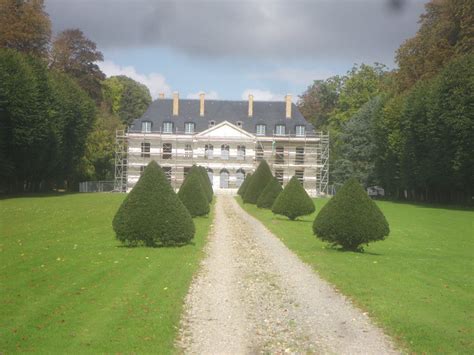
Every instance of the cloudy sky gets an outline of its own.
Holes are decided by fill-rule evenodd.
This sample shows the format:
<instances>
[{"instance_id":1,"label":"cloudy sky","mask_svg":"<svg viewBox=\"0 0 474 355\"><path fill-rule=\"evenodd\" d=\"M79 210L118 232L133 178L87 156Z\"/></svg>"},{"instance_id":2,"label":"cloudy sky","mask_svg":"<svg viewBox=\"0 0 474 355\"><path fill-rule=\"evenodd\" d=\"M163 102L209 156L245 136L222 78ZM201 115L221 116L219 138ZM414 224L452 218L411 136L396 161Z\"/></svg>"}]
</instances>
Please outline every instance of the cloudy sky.
<instances>
[{"instance_id":1,"label":"cloudy sky","mask_svg":"<svg viewBox=\"0 0 474 355\"><path fill-rule=\"evenodd\" d=\"M332 75L345 73L355 63L382 63L394 68L394 52L403 41L415 34L424 1L417 0L178 0L46 0L46 10L50 15L55 33L67 28L79 28L91 39L97 43L105 58L100 68L109 76L123 74L147 85L155 99L160 91L168 95L177 90L181 97L196 97L200 91L206 92L208 97L223 99L242 99L252 92L259 100L276 100L288 93L298 96L316 79L324 79Z\"/></svg>"}]
</instances>

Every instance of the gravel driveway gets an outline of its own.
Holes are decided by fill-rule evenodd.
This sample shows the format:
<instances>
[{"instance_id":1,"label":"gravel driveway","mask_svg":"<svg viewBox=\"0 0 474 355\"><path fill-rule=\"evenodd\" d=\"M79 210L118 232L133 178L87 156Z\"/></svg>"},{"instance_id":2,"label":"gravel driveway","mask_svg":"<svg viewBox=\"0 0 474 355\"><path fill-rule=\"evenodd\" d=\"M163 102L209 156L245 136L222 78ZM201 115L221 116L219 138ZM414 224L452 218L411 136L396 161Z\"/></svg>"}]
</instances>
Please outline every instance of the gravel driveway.
<instances>
[{"instance_id":1,"label":"gravel driveway","mask_svg":"<svg viewBox=\"0 0 474 355\"><path fill-rule=\"evenodd\" d=\"M299 353L374 354L397 353L392 344L382 331L371 323L368 317L354 306L285 247L283 243L263 226L260 222L243 211L231 195L218 195L215 218L206 251L207 255L202 264L199 274L195 277L186 300L185 309L182 320L178 345L182 352L194 354Z\"/></svg>"}]
</instances>

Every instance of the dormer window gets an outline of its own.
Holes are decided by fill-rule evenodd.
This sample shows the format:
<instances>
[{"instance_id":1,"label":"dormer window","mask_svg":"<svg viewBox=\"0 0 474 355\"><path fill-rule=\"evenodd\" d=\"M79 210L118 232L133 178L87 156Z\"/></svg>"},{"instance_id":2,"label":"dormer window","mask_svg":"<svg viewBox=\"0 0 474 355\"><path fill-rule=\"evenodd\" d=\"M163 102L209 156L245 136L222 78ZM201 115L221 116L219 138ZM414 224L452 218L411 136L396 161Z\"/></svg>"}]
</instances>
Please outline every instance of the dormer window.
<instances>
[{"instance_id":1,"label":"dormer window","mask_svg":"<svg viewBox=\"0 0 474 355\"><path fill-rule=\"evenodd\" d=\"M265 136L266 132L266 125L264 124L257 124L256 127L256 135L259 136Z\"/></svg>"},{"instance_id":2,"label":"dormer window","mask_svg":"<svg viewBox=\"0 0 474 355\"><path fill-rule=\"evenodd\" d=\"M185 134L194 134L195 130L195 123L191 122L187 122L186 124L185 122Z\"/></svg>"},{"instance_id":3,"label":"dormer window","mask_svg":"<svg viewBox=\"0 0 474 355\"><path fill-rule=\"evenodd\" d=\"M209 122L209 127L211 127L215 126L215 122L216 121L212 120L210 121Z\"/></svg>"},{"instance_id":4,"label":"dormer window","mask_svg":"<svg viewBox=\"0 0 474 355\"><path fill-rule=\"evenodd\" d=\"M150 133L151 131L151 122L149 121L143 121L141 124L141 131L144 133Z\"/></svg>"},{"instance_id":5,"label":"dormer window","mask_svg":"<svg viewBox=\"0 0 474 355\"><path fill-rule=\"evenodd\" d=\"M279 124L278 123L275 127L275 135L284 135L286 134L285 129L285 125Z\"/></svg>"},{"instance_id":6,"label":"dormer window","mask_svg":"<svg viewBox=\"0 0 474 355\"><path fill-rule=\"evenodd\" d=\"M295 128L295 132L296 136L304 137L305 135L305 126L303 125L296 125Z\"/></svg>"},{"instance_id":7,"label":"dormer window","mask_svg":"<svg viewBox=\"0 0 474 355\"><path fill-rule=\"evenodd\" d=\"M163 133L172 133L173 131L173 123L171 122L164 122L163 125Z\"/></svg>"}]
</instances>

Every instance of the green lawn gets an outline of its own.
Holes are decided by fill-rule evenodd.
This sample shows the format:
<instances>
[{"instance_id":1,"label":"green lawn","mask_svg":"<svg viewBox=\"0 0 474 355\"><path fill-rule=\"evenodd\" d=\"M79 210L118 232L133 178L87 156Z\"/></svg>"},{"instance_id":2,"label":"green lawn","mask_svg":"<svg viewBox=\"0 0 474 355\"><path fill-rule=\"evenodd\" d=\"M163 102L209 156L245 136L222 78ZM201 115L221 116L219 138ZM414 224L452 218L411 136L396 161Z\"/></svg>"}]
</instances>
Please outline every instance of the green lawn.
<instances>
[{"instance_id":1,"label":"green lawn","mask_svg":"<svg viewBox=\"0 0 474 355\"><path fill-rule=\"evenodd\" d=\"M390 223L391 233L387 240L371 244L364 253L342 252L328 247L313 236L311 229L315 214L294 222L289 221L283 217L275 216L268 210L262 210L253 205L243 205L244 209L260 220L305 262L309 264L324 278L331 282L343 293L351 297L355 303L365 310L395 338L402 347L418 353L474 353L474 257L474 211L469 210L441 208L389 202L377 202ZM318 212L327 200L319 199L315 201Z\"/></svg>"},{"instance_id":2,"label":"green lawn","mask_svg":"<svg viewBox=\"0 0 474 355\"><path fill-rule=\"evenodd\" d=\"M124 196L120 194L74 194L42 197L26 197L0 200L0 271L0 353L26 351L46 353L51 352L172 353L183 301L193 274L196 270L203 254L202 249L212 217L194 219L197 229L193 245L177 248L123 248L114 238L111 221Z\"/></svg>"}]
</instances>

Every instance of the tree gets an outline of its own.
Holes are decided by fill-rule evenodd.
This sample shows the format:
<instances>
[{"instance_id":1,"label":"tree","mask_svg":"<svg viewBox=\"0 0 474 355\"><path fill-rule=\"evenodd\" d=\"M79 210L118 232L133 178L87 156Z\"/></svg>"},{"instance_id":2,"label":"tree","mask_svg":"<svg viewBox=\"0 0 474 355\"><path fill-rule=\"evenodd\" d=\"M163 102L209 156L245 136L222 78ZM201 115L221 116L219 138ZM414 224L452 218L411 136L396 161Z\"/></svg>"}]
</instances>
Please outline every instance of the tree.
<instances>
[{"instance_id":1,"label":"tree","mask_svg":"<svg viewBox=\"0 0 474 355\"><path fill-rule=\"evenodd\" d=\"M356 179L350 179L337 193L334 197L329 200L316 217L313 223L313 233L320 239L328 242L334 245L340 245L344 250L359 251L363 250L360 245L379 240L383 240L388 236L390 231L388 223L383 214L376 204L368 197L367 193L360 185Z\"/></svg>"},{"instance_id":2,"label":"tree","mask_svg":"<svg viewBox=\"0 0 474 355\"><path fill-rule=\"evenodd\" d=\"M383 107L383 101L381 97L376 97L365 104L350 120L343 124L340 137L339 158L335 163L333 174L334 181L338 183L343 183L348 180L351 176L355 177L365 186L375 183L375 162L378 152L375 145L374 122Z\"/></svg>"},{"instance_id":3,"label":"tree","mask_svg":"<svg viewBox=\"0 0 474 355\"><path fill-rule=\"evenodd\" d=\"M266 161L262 160L252 176L252 178L249 182L244 194L243 199L244 203L256 204L259 197L266 185L269 183L273 176L271 171Z\"/></svg>"},{"instance_id":4,"label":"tree","mask_svg":"<svg viewBox=\"0 0 474 355\"><path fill-rule=\"evenodd\" d=\"M184 205L185 205L192 217L200 216L208 214L210 210L208 198L204 190L202 178L201 174L199 169L194 169L189 172L186 178L180 188L178 194L178 196Z\"/></svg>"},{"instance_id":5,"label":"tree","mask_svg":"<svg viewBox=\"0 0 474 355\"><path fill-rule=\"evenodd\" d=\"M149 246L169 246L186 244L194 237L195 227L191 216L172 188L162 170L155 161L151 161L145 169L139 180L133 189L126 197L113 219L113 226L117 239L123 243L132 246L142 244Z\"/></svg>"},{"instance_id":6,"label":"tree","mask_svg":"<svg viewBox=\"0 0 474 355\"><path fill-rule=\"evenodd\" d=\"M293 176L283 190L277 197L272 207L272 212L276 214L287 216L290 220L294 220L298 217L310 214L316 210L313 202L295 175Z\"/></svg>"},{"instance_id":7,"label":"tree","mask_svg":"<svg viewBox=\"0 0 474 355\"><path fill-rule=\"evenodd\" d=\"M14 49L21 52L34 55L43 58L47 57L51 34L51 23L47 14L44 10L44 0L0 0L0 48L7 48Z\"/></svg>"},{"instance_id":8,"label":"tree","mask_svg":"<svg viewBox=\"0 0 474 355\"><path fill-rule=\"evenodd\" d=\"M213 198L213 188L208 174L206 168L205 168L201 166L197 166L197 169L200 174L203 187L209 202L211 202Z\"/></svg>"},{"instance_id":9,"label":"tree","mask_svg":"<svg viewBox=\"0 0 474 355\"><path fill-rule=\"evenodd\" d=\"M109 112L102 104L98 111L96 122L93 125L92 129L88 135L85 145L85 151L81 161L80 171L82 180L114 180L115 158L116 130L123 129L123 125L120 119L115 115Z\"/></svg>"},{"instance_id":10,"label":"tree","mask_svg":"<svg viewBox=\"0 0 474 355\"><path fill-rule=\"evenodd\" d=\"M113 76L106 79L103 83L104 98L109 104L113 113L119 116L124 124L129 125L143 114L151 103L152 99L148 88L144 85L128 77L122 75L120 76Z\"/></svg>"},{"instance_id":11,"label":"tree","mask_svg":"<svg viewBox=\"0 0 474 355\"><path fill-rule=\"evenodd\" d=\"M344 82L344 78L339 76L334 76L324 80L315 80L299 98L298 106L300 111L305 118L314 125L317 130L328 130L329 121L331 116L337 105L340 91Z\"/></svg>"},{"instance_id":12,"label":"tree","mask_svg":"<svg viewBox=\"0 0 474 355\"><path fill-rule=\"evenodd\" d=\"M264 189L261 194L257 201L257 207L271 209L273 205L274 202L283 189L279 181L274 177L271 180Z\"/></svg>"},{"instance_id":13,"label":"tree","mask_svg":"<svg viewBox=\"0 0 474 355\"><path fill-rule=\"evenodd\" d=\"M68 29L58 34L54 41L51 56L51 67L61 72L66 73L76 79L80 86L98 103L102 100L102 88L101 83L105 76L96 63L103 60L103 54L96 48L96 44L85 36L81 30L77 29Z\"/></svg>"},{"instance_id":14,"label":"tree","mask_svg":"<svg viewBox=\"0 0 474 355\"><path fill-rule=\"evenodd\" d=\"M77 181L77 177L81 175L80 166L86 150L86 144L89 134L92 130L96 116L96 107L94 103L84 90L70 77L62 73L50 71L51 93L52 100L51 105L51 120L58 123L57 127L58 145L60 156L60 167L58 171L67 182L67 188L70 189L76 188Z\"/></svg>"},{"instance_id":15,"label":"tree","mask_svg":"<svg viewBox=\"0 0 474 355\"><path fill-rule=\"evenodd\" d=\"M244 195L248 185L252 176L252 174L250 173L248 174L247 174L244 180L244 181L239 188L237 192L237 194L241 196L243 198Z\"/></svg>"},{"instance_id":16,"label":"tree","mask_svg":"<svg viewBox=\"0 0 474 355\"><path fill-rule=\"evenodd\" d=\"M449 61L458 56L473 52L474 46L474 2L470 0L431 0L425 6L425 13L420 16L421 25L416 35L403 43L399 48L396 54L396 58L399 68L397 75L400 90L408 89L415 84L418 80L431 78L439 72Z\"/></svg>"}]
</instances>

